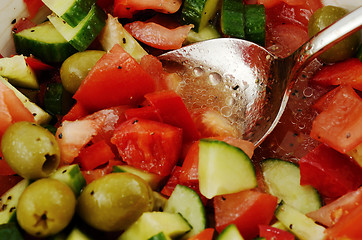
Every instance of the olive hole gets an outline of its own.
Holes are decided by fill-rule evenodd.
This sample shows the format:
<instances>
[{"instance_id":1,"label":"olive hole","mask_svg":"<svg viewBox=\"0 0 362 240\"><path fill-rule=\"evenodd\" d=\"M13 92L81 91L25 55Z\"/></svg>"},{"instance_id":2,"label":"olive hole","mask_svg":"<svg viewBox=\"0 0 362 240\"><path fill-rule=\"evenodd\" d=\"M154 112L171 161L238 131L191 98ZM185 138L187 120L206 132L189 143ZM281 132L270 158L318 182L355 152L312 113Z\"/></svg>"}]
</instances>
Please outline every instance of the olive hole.
<instances>
[{"instance_id":1,"label":"olive hole","mask_svg":"<svg viewBox=\"0 0 362 240\"><path fill-rule=\"evenodd\" d=\"M47 175L53 172L58 166L59 162L56 155L47 155L49 154L45 155L45 159L46 159L44 163L43 162L42 171Z\"/></svg>"}]
</instances>

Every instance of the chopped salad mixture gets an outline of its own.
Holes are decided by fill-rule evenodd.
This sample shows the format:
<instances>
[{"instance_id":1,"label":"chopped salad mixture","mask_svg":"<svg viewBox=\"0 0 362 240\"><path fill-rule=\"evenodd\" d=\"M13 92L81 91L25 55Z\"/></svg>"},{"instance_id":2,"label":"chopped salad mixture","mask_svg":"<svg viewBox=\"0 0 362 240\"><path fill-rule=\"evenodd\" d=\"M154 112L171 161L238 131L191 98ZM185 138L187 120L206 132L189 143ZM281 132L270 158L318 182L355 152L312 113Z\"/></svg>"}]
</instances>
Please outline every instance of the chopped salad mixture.
<instances>
[{"instance_id":1,"label":"chopped salad mixture","mask_svg":"<svg viewBox=\"0 0 362 240\"><path fill-rule=\"evenodd\" d=\"M198 240L227 239L305 240L362 239L360 224L362 218L362 50L359 32L352 35L325 52L301 73L292 91L288 105L279 123L271 135L259 147L243 139L231 117L232 101L215 97L209 86L218 84L217 79L201 80L196 70L193 82L200 87L191 94L184 94L182 90L189 80L163 67L157 56L165 52L196 42L223 37L241 38L263 46L278 57L287 57L311 37L362 3L346 1L345 5L332 6L318 0L65 0L24 0L30 16L11 21L15 54L0 57L0 131L1 143L0 176L0 239L69 239L167 240L172 239ZM46 21L36 21L46 11Z\"/></svg>"}]
</instances>

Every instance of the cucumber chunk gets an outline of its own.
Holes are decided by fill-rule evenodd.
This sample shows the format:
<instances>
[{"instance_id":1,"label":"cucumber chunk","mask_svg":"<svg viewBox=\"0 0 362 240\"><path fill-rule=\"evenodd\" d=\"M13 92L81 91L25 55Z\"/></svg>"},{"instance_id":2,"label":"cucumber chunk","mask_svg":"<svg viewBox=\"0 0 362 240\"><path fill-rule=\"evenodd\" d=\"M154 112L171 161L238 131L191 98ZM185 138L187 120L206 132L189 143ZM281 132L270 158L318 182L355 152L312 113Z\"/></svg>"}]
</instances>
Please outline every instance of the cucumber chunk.
<instances>
[{"instance_id":1,"label":"cucumber chunk","mask_svg":"<svg viewBox=\"0 0 362 240\"><path fill-rule=\"evenodd\" d=\"M144 212L138 220L129 227L117 240L128 240L143 239L147 239L161 232L163 232L167 236L171 238L176 238L181 236L191 230L191 227L188 223L180 214L163 212Z\"/></svg>"},{"instance_id":2,"label":"cucumber chunk","mask_svg":"<svg viewBox=\"0 0 362 240\"><path fill-rule=\"evenodd\" d=\"M2 77L7 78L9 82L13 85L17 87L21 87L33 89L39 89L39 85L36 77L35 74L28 64L26 63L25 58L23 55L15 55L15 56L8 58L0 58L0 74Z\"/></svg>"},{"instance_id":3,"label":"cucumber chunk","mask_svg":"<svg viewBox=\"0 0 362 240\"><path fill-rule=\"evenodd\" d=\"M105 12L101 8L96 5L93 5L90 10L86 17L74 28L67 24L63 19L58 16L54 14L48 16L49 21L50 21L61 35L75 48L79 51L85 51L88 47L98 35L104 27L107 16Z\"/></svg>"},{"instance_id":4,"label":"cucumber chunk","mask_svg":"<svg viewBox=\"0 0 362 240\"><path fill-rule=\"evenodd\" d=\"M65 21L72 27L73 27L77 26L82 19L87 15L92 6L92 5L96 3L96 0L61 0L63 1L55 0L42 0L45 5L52 11L59 16Z\"/></svg>"},{"instance_id":5,"label":"cucumber chunk","mask_svg":"<svg viewBox=\"0 0 362 240\"><path fill-rule=\"evenodd\" d=\"M171 240L171 238L166 235L162 232L159 233L149 238L148 240Z\"/></svg>"},{"instance_id":6,"label":"cucumber chunk","mask_svg":"<svg viewBox=\"0 0 362 240\"><path fill-rule=\"evenodd\" d=\"M230 224L224 229L216 239L219 240L244 240L244 239L241 235L235 224Z\"/></svg>"},{"instance_id":7,"label":"cucumber chunk","mask_svg":"<svg viewBox=\"0 0 362 240\"><path fill-rule=\"evenodd\" d=\"M287 227L289 231L296 235L300 240L309 240L311 239L316 240L320 240L324 239L324 235L325 228L315 223L312 219L308 217L291 206L282 201L277 208L275 213L276 218Z\"/></svg>"},{"instance_id":8,"label":"cucumber chunk","mask_svg":"<svg viewBox=\"0 0 362 240\"><path fill-rule=\"evenodd\" d=\"M43 23L32 28L26 29L20 32L13 34L14 41L16 50L17 53L26 55L28 56L32 54L36 57L45 62L54 63L58 63L63 61L77 51L55 28L49 21Z\"/></svg>"},{"instance_id":9,"label":"cucumber chunk","mask_svg":"<svg viewBox=\"0 0 362 240\"><path fill-rule=\"evenodd\" d=\"M79 196L80 193L83 188L86 184L86 181L78 165L76 164L72 164L74 165L68 165L60 167L60 168L49 176L49 177L60 181L66 184L72 189L75 194L75 196Z\"/></svg>"},{"instance_id":10,"label":"cucumber chunk","mask_svg":"<svg viewBox=\"0 0 362 240\"><path fill-rule=\"evenodd\" d=\"M220 33L217 30L214 26L209 24L198 32L196 32L192 30L189 32L187 37L186 40L187 43L193 43L211 39L213 39L221 37Z\"/></svg>"},{"instance_id":11,"label":"cucumber chunk","mask_svg":"<svg viewBox=\"0 0 362 240\"><path fill-rule=\"evenodd\" d=\"M68 240L90 240L92 239L88 236L82 231L79 228L75 227L71 230L71 231L67 238L65 239Z\"/></svg>"},{"instance_id":12,"label":"cucumber chunk","mask_svg":"<svg viewBox=\"0 0 362 240\"><path fill-rule=\"evenodd\" d=\"M29 99L13 86L5 79L1 77L0 76L0 81L14 92L15 94L29 111L33 114L36 125L37 124L41 125L49 123L52 117L45 111L37 105L29 100Z\"/></svg>"},{"instance_id":13,"label":"cucumber chunk","mask_svg":"<svg viewBox=\"0 0 362 240\"><path fill-rule=\"evenodd\" d=\"M182 215L189 223L192 227L191 231L185 235L184 235L182 239L187 239L197 234L206 228L206 215L205 210L199 195L193 190L185 186L181 185L177 185L165 205L164 210L166 212L174 213L178 213Z\"/></svg>"},{"instance_id":14,"label":"cucumber chunk","mask_svg":"<svg viewBox=\"0 0 362 240\"><path fill-rule=\"evenodd\" d=\"M7 223L9 224L4 224L0 225L0 239L7 240L22 240L24 239L22 236L18 226L16 223Z\"/></svg>"},{"instance_id":15,"label":"cucumber chunk","mask_svg":"<svg viewBox=\"0 0 362 240\"><path fill-rule=\"evenodd\" d=\"M251 41L262 46L265 46L265 9L264 5L260 4L261 5L248 4L250 5L245 5L244 15L245 21L245 38L249 41Z\"/></svg>"},{"instance_id":16,"label":"cucumber chunk","mask_svg":"<svg viewBox=\"0 0 362 240\"><path fill-rule=\"evenodd\" d=\"M223 34L229 36L245 39L245 31L244 6L243 2L239 0L223 0L222 2L221 21L221 29Z\"/></svg>"},{"instance_id":17,"label":"cucumber chunk","mask_svg":"<svg viewBox=\"0 0 362 240\"><path fill-rule=\"evenodd\" d=\"M16 221L16 208L20 197L26 188L30 183L29 179L24 179L18 183L2 195L0 201L1 208L0 209L0 224L5 224L14 221Z\"/></svg>"},{"instance_id":18,"label":"cucumber chunk","mask_svg":"<svg viewBox=\"0 0 362 240\"><path fill-rule=\"evenodd\" d=\"M181 16L182 20L185 24L193 24L194 26L194 32L198 32L206 26L208 25L210 20L214 17L216 13L219 8L219 3L218 5L219 0L185 0L183 4L184 4L182 10Z\"/></svg>"},{"instance_id":19,"label":"cucumber chunk","mask_svg":"<svg viewBox=\"0 0 362 240\"><path fill-rule=\"evenodd\" d=\"M257 186L257 181L254 167L249 157L240 149L221 141L208 139L201 139L199 145L199 184L200 192L206 197L210 199L217 195L228 194L254 188Z\"/></svg>"},{"instance_id":20,"label":"cucumber chunk","mask_svg":"<svg viewBox=\"0 0 362 240\"><path fill-rule=\"evenodd\" d=\"M285 161L278 159L267 159L261 163L261 168L265 183L268 189L269 193L277 197L282 200L304 214L318 209L322 206L320 197L317 191L311 186L300 186L300 172L298 166L290 162Z\"/></svg>"}]
</instances>

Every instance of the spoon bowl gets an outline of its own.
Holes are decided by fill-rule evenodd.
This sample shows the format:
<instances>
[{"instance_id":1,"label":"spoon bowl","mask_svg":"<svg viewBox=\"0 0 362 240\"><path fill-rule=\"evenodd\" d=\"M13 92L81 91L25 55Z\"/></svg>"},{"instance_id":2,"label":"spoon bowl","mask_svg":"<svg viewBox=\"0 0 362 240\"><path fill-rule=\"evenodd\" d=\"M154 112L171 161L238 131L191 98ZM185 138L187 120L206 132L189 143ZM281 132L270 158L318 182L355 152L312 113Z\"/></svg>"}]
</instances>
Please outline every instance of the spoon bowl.
<instances>
[{"instance_id":1,"label":"spoon bowl","mask_svg":"<svg viewBox=\"0 0 362 240\"><path fill-rule=\"evenodd\" d=\"M167 72L177 72L185 81L178 90L185 100L191 104L198 101L204 96L204 101L208 102L208 106L218 110L224 116L228 117L237 128L239 133L239 137L252 142L257 146L270 134L277 124L285 108L293 85L299 74L312 60L335 44L362 28L362 6L328 27L313 37L287 58L278 58L259 45L241 39L229 38L219 38L196 43L158 56Z\"/></svg>"}]
</instances>

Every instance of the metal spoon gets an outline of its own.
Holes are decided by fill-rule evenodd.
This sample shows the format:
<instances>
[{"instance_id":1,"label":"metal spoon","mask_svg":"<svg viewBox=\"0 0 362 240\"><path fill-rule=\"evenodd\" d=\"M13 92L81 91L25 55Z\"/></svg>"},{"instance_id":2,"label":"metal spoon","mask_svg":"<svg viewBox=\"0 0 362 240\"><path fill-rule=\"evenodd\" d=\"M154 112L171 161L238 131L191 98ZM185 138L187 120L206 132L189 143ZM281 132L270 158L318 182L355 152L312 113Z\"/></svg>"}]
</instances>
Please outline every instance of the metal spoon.
<instances>
[{"instance_id":1,"label":"metal spoon","mask_svg":"<svg viewBox=\"0 0 362 240\"><path fill-rule=\"evenodd\" d=\"M193 44L164 54L158 57L163 63L165 71L176 72L185 79L185 84L181 84L179 91L189 105L195 104L202 99L210 107L216 107L223 115L230 116L229 118L237 127L242 138L251 141L257 146L270 134L277 124L286 106L293 84L301 71L316 57L329 48L346 37L362 28L362 7L360 7L313 37L291 55L285 58L277 58L261 46L241 39L225 38L214 39Z\"/></svg>"}]
</instances>

